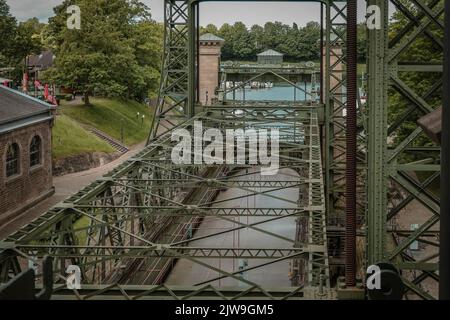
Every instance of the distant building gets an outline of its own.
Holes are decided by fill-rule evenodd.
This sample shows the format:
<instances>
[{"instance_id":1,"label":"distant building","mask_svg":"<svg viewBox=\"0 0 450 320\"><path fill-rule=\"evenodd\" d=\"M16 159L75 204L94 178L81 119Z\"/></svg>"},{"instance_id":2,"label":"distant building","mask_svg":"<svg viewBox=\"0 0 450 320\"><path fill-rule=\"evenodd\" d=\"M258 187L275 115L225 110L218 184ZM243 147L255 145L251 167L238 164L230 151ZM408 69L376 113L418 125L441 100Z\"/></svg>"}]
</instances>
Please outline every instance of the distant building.
<instances>
[{"instance_id":1,"label":"distant building","mask_svg":"<svg viewBox=\"0 0 450 320\"><path fill-rule=\"evenodd\" d=\"M258 60L257 58L259 64L266 64L279 65L283 64L283 60L284 56L283 54L271 49L263 52L257 55Z\"/></svg>"},{"instance_id":2,"label":"distant building","mask_svg":"<svg viewBox=\"0 0 450 320\"><path fill-rule=\"evenodd\" d=\"M52 174L52 141L53 107L46 103L4 86L0 85L0 226L42 200L54 193Z\"/></svg>"},{"instance_id":3,"label":"distant building","mask_svg":"<svg viewBox=\"0 0 450 320\"><path fill-rule=\"evenodd\" d=\"M43 52L37 55L32 55L28 57L26 62L28 71L33 77L33 80L39 80L40 78L40 73L48 69L53 66L56 56L54 55L53 51L43 51Z\"/></svg>"},{"instance_id":4,"label":"distant building","mask_svg":"<svg viewBox=\"0 0 450 320\"><path fill-rule=\"evenodd\" d=\"M215 92L219 85L219 76L220 64L221 48L224 42L224 39L209 33L201 36L199 40L199 94L200 102L204 105L210 105L212 101L217 98Z\"/></svg>"}]
</instances>

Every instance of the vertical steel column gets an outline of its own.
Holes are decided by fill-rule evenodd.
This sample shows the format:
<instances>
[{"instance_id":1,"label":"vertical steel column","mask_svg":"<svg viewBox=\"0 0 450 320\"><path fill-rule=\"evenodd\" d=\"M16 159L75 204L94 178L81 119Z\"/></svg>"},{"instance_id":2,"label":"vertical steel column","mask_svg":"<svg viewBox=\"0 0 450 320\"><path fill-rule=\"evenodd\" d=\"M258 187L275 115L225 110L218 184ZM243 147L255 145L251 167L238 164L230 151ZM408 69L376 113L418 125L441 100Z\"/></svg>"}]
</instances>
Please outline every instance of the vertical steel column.
<instances>
[{"instance_id":1,"label":"vertical steel column","mask_svg":"<svg viewBox=\"0 0 450 320\"><path fill-rule=\"evenodd\" d=\"M325 7L325 43L326 49L324 54L325 60L324 80L323 84L324 88L323 92L325 105L325 140L324 144L325 156L325 182L326 186L325 190L326 194L326 198L327 218L331 216L334 212L333 193L333 177L332 173L333 153L332 141L333 129L333 106L331 94L331 70L330 72L331 65L330 61L331 25L331 11L330 4L326 2Z\"/></svg>"},{"instance_id":2,"label":"vertical steel column","mask_svg":"<svg viewBox=\"0 0 450 320\"><path fill-rule=\"evenodd\" d=\"M196 103L200 103L200 50L200 40L199 42L200 36L200 4L199 2L196 6L196 12L195 10L196 18L196 69Z\"/></svg>"},{"instance_id":3,"label":"vertical steel column","mask_svg":"<svg viewBox=\"0 0 450 320\"><path fill-rule=\"evenodd\" d=\"M440 236L439 282L439 298L442 300L450 300L450 198L448 194L450 189L450 1L445 1L445 37L444 60L444 78L443 91L444 99L443 103L441 156L441 191Z\"/></svg>"},{"instance_id":4,"label":"vertical steel column","mask_svg":"<svg viewBox=\"0 0 450 320\"><path fill-rule=\"evenodd\" d=\"M346 257L345 272L345 278L346 286L351 287L356 286L356 183L357 167L356 163L357 155L357 112L356 108L357 94L357 0L349 0L347 3L347 93L346 138L346 227L345 255Z\"/></svg>"},{"instance_id":5,"label":"vertical steel column","mask_svg":"<svg viewBox=\"0 0 450 320\"><path fill-rule=\"evenodd\" d=\"M389 74L388 65L388 6L386 0L368 0L367 5L375 5L379 7L381 11L381 29L368 30L368 135L368 172L367 195L367 263L371 265L383 260L385 251L386 233L387 191L387 166L386 162L387 154L387 135L388 91Z\"/></svg>"},{"instance_id":6,"label":"vertical steel column","mask_svg":"<svg viewBox=\"0 0 450 320\"><path fill-rule=\"evenodd\" d=\"M189 118L193 117L195 112L194 109L196 97L196 70L197 72L196 63L196 20L195 16L196 8L199 2L192 1L188 1L188 44L187 42L188 48L188 93L187 110L186 114Z\"/></svg>"},{"instance_id":7,"label":"vertical steel column","mask_svg":"<svg viewBox=\"0 0 450 320\"><path fill-rule=\"evenodd\" d=\"M189 30L189 8L190 2L187 0L164 0L164 42L163 63L161 73L161 79L158 102L154 115L152 127L147 144L165 131L172 128L179 119L174 122L170 121L170 118L178 118L180 115L187 118L189 113L188 96L189 89L188 86L190 82L195 88L195 70L190 69L189 65L189 46L188 42ZM194 76L193 81L190 80L190 76ZM196 56L195 52L190 54ZM180 113L182 109L183 114Z\"/></svg>"},{"instance_id":8,"label":"vertical steel column","mask_svg":"<svg viewBox=\"0 0 450 320\"><path fill-rule=\"evenodd\" d=\"M324 43L324 5L322 2L320 5L320 29L321 27L320 36L320 103L323 104L324 102L324 85L323 87L324 81L324 53L323 55Z\"/></svg>"}]
</instances>

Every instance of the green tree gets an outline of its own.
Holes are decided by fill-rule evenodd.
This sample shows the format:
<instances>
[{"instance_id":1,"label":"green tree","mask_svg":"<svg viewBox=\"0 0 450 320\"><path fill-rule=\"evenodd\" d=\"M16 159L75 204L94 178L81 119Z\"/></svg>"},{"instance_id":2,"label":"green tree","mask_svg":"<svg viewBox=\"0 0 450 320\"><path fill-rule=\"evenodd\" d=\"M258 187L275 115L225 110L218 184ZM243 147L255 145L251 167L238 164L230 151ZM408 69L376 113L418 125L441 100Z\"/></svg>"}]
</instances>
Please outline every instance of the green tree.
<instances>
[{"instance_id":1,"label":"green tree","mask_svg":"<svg viewBox=\"0 0 450 320\"><path fill-rule=\"evenodd\" d=\"M157 77L155 73L156 64L160 60L155 58L157 54L156 46L162 43L151 37L154 33L162 36L158 28L151 19L149 8L136 0L78 0L77 4L81 10L81 29L68 29L66 25L67 17L66 8L75 2L71 0L66 0L62 5L55 7L55 17L50 19L48 32L56 51L55 67L49 70L46 75L48 79L72 88L83 93L85 105L90 105L89 97L94 93L107 96L125 97L139 99L146 95ZM149 61L151 56L156 61ZM153 41L154 45L147 43ZM143 57L148 54L149 58ZM150 36L145 34L151 32Z\"/></svg>"},{"instance_id":2,"label":"green tree","mask_svg":"<svg viewBox=\"0 0 450 320\"><path fill-rule=\"evenodd\" d=\"M134 50L138 68L136 73L138 82L129 84L130 92L135 99L140 100L146 96L156 96L159 88L159 82L163 43L163 34L164 32L163 25L152 21L141 21L135 27L133 36L134 42Z\"/></svg>"},{"instance_id":3,"label":"green tree","mask_svg":"<svg viewBox=\"0 0 450 320\"><path fill-rule=\"evenodd\" d=\"M251 36L245 24L241 22L236 22L232 28L232 49L234 54L238 59L243 60L251 59L254 51L254 43L252 43Z\"/></svg>"},{"instance_id":4,"label":"green tree","mask_svg":"<svg viewBox=\"0 0 450 320\"><path fill-rule=\"evenodd\" d=\"M219 30L219 36L223 38L224 40L224 44L222 48L222 58L225 59L233 59L237 58L233 50L233 27L227 23L224 23Z\"/></svg>"},{"instance_id":5,"label":"green tree","mask_svg":"<svg viewBox=\"0 0 450 320\"><path fill-rule=\"evenodd\" d=\"M259 25L254 25L249 29L241 22L237 22L233 25L225 24L219 29L215 26L210 24L206 27L201 29L201 33L213 33L217 34L225 40L222 50L222 58L232 60L255 60L257 54L268 49L273 49L283 53L286 60L291 61L319 60L320 55L319 43L320 37L320 24L316 22L309 22L305 27L301 28L295 23L291 26L276 21L274 22L267 22L263 27Z\"/></svg>"},{"instance_id":6,"label":"green tree","mask_svg":"<svg viewBox=\"0 0 450 320\"><path fill-rule=\"evenodd\" d=\"M254 50L253 54L254 58L258 53L260 53L265 49L264 46L264 36L265 36L264 32L264 28L259 25L253 25L250 30L250 35L252 40L252 44L254 44Z\"/></svg>"},{"instance_id":7,"label":"green tree","mask_svg":"<svg viewBox=\"0 0 450 320\"><path fill-rule=\"evenodd\" d=\"M10 13L9 7L5 0L0 0L0 36L2 40L2 44L0 47L0 66L8 66L10 57L13 55L13 46L12 46L16 29L16 20Z\"/></svg>"},{"instance_id":8,"label":"green tree","mask_svg":"<svg viewBox=\"0 0 450 320\"><path fill-rule=\"evenodd\" d=\"M13 47L14 53L20 60L24 59L27 55L39 53L42 49L41 34L44 24L40 23L37 18L32 18L24 22L19 23L17 27L15 35L15 39L13 43Z\"/></svg>"},{"instance_id":9,"label":"green tree","mask_svg":"<svg viewBox=\"0 0 450 320\"><path fill-rule=\"evenodd\" d=\"M273 49L279 51L283 51L282 42L284 38L285 40L288 33L289 26L285 25L280 22L267 22L264 26L264 33L265 35L263 45L265 49Z\"/></svg>"},{"instance_id":10,"label":"green tree","mask_svg":"<svg viewBox=\"0 0 450 320\"><path fill-rule=\"evenodd\" d=\"M298 54L296 58L299 60L320 60L320 24L317 22L309 22L305 27L300 30L300 37L298 43L297 50Z\"/></svg>"},{"instance_id":11,"label":"green tree","mask_svg":"<svg viewBox=\"0 0 450 320\"><path fill-rule=\"evenodd\" d=\"M219 33L219 31L217 27L213 24L209 24L205 27L201 27L201 31L200 32L203 36L203 34L212 33L210 34L218 35Z\"/></svg>"},{"instance_id":12,"label":"green tree","mask_svg":"<svg viewBox=\"0 0 450 320\"><path fill-rule=\"evenodd\" d=\"M358 62L363 63L367 62L366 61L367 47L367 37L366 24L364 23L359 23L357 27L357 44Z\"/></svg>"},{"instance_id":13,"label":"green tree","mask_svg":"<svg viewBox=\"0 0 450 320\"><path fill-rule=\"evenodd\" d=\"M0 67L8 69L8 76L17 81L21 80L25 59L28 55L40 52L42 48L40 33L43 26L36 17L18 24L15 18L10 14L8 5L5 0L0 0L0 36L2 40L2 44L0 47Z\"/></svg>"}]
</instances>

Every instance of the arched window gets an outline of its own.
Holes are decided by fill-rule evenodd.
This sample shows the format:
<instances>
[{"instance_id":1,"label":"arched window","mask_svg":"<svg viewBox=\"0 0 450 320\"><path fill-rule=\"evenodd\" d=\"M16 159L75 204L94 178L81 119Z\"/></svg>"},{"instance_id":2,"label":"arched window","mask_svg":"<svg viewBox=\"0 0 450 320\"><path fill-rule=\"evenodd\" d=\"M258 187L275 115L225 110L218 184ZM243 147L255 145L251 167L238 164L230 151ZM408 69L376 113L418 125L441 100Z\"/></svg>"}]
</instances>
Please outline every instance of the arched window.
<instances>
[{"instance_id":1,"label":"arched window","mask_svg":"<svg viewBox=\"0 0 450 320\"><path fill-rule=\"evenodd\" d=\"M17 143L12 143L14 144L9 145L7 152L6 163L6 176L9 177L19 174L19 147Z\"/></svg>"},{"instance_id":2,"label":"arched window","mask_svg":"<svg viewBox=\"0 0 450 320\"><path fill-rule=\"evenodd\" d=\"M41 138L38 136L34 136L30 144L30 167L36 166L40 164L41 164Z\"/></svg>"}]
</instances>

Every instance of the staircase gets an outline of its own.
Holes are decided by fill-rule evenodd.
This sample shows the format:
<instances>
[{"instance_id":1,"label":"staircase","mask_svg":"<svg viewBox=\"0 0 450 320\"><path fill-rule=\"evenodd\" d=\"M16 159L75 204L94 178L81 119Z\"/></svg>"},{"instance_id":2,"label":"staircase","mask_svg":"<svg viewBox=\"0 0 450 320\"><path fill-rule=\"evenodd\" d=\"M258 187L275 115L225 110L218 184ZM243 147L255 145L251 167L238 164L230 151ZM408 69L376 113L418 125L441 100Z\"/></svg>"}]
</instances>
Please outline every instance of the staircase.
<instances>
[{"instance_id":1,"label":"staircase","mask_svg":"<svg viewBox=\"0 0 450 320\"><path fill-rule=\"evenodd\" d=\"M93 127L88 127L87 125L86 130L87 130L95 135L104 141L123 154L128 152L129 150L127 147L120 142L111 137L105 133Z\"/></svg>"}]
</instances>

